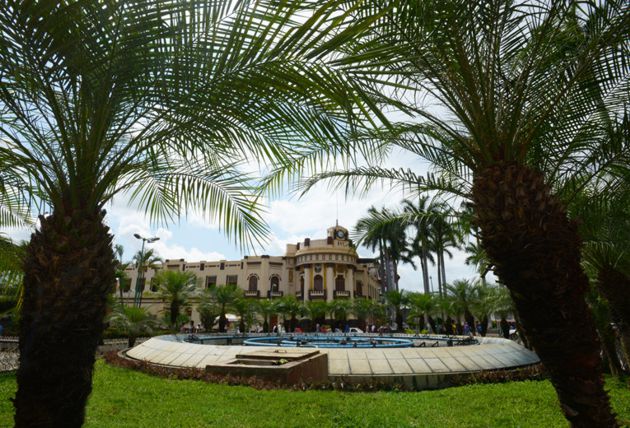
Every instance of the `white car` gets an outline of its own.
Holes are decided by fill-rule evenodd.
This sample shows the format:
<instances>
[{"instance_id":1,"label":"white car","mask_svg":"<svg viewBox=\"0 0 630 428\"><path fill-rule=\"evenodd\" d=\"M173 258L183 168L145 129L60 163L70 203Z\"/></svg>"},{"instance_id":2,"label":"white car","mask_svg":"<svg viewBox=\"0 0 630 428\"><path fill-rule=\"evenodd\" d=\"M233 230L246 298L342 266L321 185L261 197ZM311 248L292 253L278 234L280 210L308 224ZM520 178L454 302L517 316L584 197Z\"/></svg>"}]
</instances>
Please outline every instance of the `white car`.
<instances>
[{"instance_id":1,"label":"white car","mask_svg":"<svg viewBox=\"0 0 630 428\"><path fill-rule=\"evenodd\" d=\"M359 328L355 327L351 327L349 330L349 333L365 333Z\"/></svg>"}]
</instances>

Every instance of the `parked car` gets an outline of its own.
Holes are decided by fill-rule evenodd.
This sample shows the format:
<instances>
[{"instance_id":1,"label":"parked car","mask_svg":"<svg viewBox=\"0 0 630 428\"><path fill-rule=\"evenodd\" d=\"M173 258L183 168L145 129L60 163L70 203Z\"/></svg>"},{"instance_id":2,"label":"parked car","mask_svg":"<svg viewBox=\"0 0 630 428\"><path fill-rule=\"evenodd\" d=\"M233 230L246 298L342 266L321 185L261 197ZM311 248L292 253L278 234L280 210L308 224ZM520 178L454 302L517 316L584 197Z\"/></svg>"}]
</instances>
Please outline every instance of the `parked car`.
<instances>
[{"instance_id":1,"label":"parked car","mask_svg":"<svg viewBox=\"0 0 630 428\"><path fill-rule=\"evenodd\" d=\"M352 327L349 329L349 333L363 333L365 332L361 329L357 327Z\"/></svg>"}]
</instances>

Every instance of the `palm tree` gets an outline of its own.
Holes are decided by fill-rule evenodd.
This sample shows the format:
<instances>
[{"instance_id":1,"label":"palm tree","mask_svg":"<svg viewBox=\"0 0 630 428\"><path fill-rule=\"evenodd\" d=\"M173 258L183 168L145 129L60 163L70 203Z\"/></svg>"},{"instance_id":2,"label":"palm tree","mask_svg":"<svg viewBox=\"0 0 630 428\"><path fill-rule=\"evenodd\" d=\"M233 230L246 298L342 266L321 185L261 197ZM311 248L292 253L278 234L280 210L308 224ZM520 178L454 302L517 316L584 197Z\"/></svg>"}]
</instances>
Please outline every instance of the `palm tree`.
<instances>
[{"instance_id":1,"label":"palm tree","mask_svg":"<svg viewBox=\"0 0 630 428\"><path fill-rule=\"evenodd\" d=\"M408 297L407 293L403 290L399 291L394 290L390 290L385 293L385 300L388 306L394 311L395 315L395 319L397 326L397 331L403 331L403 307L408 304Z\"/></svg>"},{"instance_id":2,"label":"palm tree","mask_svg":"<svg viewBox=\"0 0 630 428\"><path fill-rule=\"evenodd\" d=\"M373 300L365 298L358 298L354 300L352 311L357 317L360 324L364 327L366 332L368 331L369 322L374 322L375 304Z\"/></svg>"},{"instance_id":3,"label":"palm tree","mask_svg":"<svg viewBox=\"0 0 630 428\"><path fill-rule=\"evenodd\" d=\"M270 318L275 312L275 307L273 301L268 299L261 299L257 302L258 306L257 312L263 317L263 331L269 334L270 330L269 324Z\"/></svg>"},{"instance_id":4,"label":"palm tree","mask_svg":"<svg viewBox=\"0 0 630 428\"><path fill-rule=\"evenodd\" d=\"M155 271L161 267L163 263L163 259L157 255L154 249L148 249L143 251L139 251L133 256L132 260L139 273L142 269L143 277L149 269L153 269ZM140 274L136 280L136 281L140 281Z\"/></svg>"},{"instance_id":5,"label":"palm tree","mask_svg":"<svg viewBox=\"0 0 630 428\"><path fill-rule=\"evenodd\" d=\"M435 264L431 251L431 230L435 212L433 204L430 203L428 196L420 196L417 205L414 205L412 201L407 199L402 201L404 212L413 217L410 223L415 227L415 234L410 248L413 256L418 256L420 259L424 290L425 295L431 293L429 278L429 262Z\"/></svg>"},{"instance_id":6,"label":"palm tree","mask_svg":"<svg viewBox=\"0 0 630 428\"><path fill-rule=\"evenodd\" d=\"M196 275L192 272L181 271L163 270L155 277L162 300L168 303L169 309L169 318L172 329L178 329L177 321L182 308L188 304L189 298L195 294L197 285L197 280Z\"/></svg>"},{"instance_id":7,"label":"palm tree","mask_svg":"<svg viewBox=\"0 0 630 428\"><path fill-rule=\"evenodd\" d=\"M413 318L423 319L424 327L434 333L439 333L436 328L436 326L431 317L436 310L437 309L436 300L433 295L425 293L409 293L408 297L410 309L409 316Z\"/></svg>"},{"instance_id":8,"label":"palm tree","mask_svg":"<svg viewBox=\"0 0 630 428\"><path fill-rule=\"evenodd\" d=\"M117 305L111 315L109 316L109 320L112 326L128 337L128 347L130 348L134 346L137 338L145 334L152 334L154 329L159 326L159 322L154 317L149 314L145 308L129 307L121 305Z\"/></svg>"},{"instance_id":9,"label":"palm tree","mask_svg":"<svg viewBox=\"0 0 630 428\"><path fill-rule=\"evenodd\" d=\"M256 311L256 302L250 298L246 298L242 295L234 299L232 303L232 307L240 318L239 325L240 332L244 334L248 331L253 321Z\"/></svg>"},{"instance_id":10,"label":"palm tree","mask_svg":"<svg viewBox=\"0 0 630 428\"><path fill-rule=\"evenodd\" d=\"M287 315L290 318L290 323L287 330L293 332L297 325L297 315L302 312L302 307L300 302L295 296L291 295L287 295L280 298L274 301L275 305L276 312L282 316L285 324L285 328L287 327L286 322Z\"/></svg>"},{"instance_id":11,"label":"palm tree","mask_svg":"<svg viewBox=\"0 0 630 428\"><path fill-rule=\"evenodd\" d=\"M445 255L452 259L453 255L448 249L452 247L458 248L460 239L457 233L457 229L453 224L449 222L449 218L453 218L452 210L444 204L440 204L435 210L437 214L436 218L433 220L430 232L430 242L432 250L436 253L438 274L437 277L439 294L443 295L444 289L446 282Z\"/></svg>"},{"instance_id":12,"label":"palm tree","mask_svg":"<svg viewBox=\"0 0 630 428\"><path fill-rule=\"evenodd\" d=\"M468 280L456 280L451 284L446 284L445 287L446 292L451 296L451 306L452 308L458 316L458 322L459 320L459 314L463 313L465 321L467 322L474 336L476 334L474 317L472 314L471 310L475 297L474 295L475 291L474 285Z\"/></svg>"},{"instance_id":13,"label":"palm tree","mask_svg":"<svg viewBox=\"0 0 630 428\"><path fill-rule=\"evenodd\" d=\"M572 205L572 215L580 219L580 230L586 241L582 251L584 267L596 286L599 293L608 300L612 319L617 325L626 359L630 360L630 206L627 201L630 196L630 175L613 192L598 190L597 196L586 193L575 199Z\"/></svg>"},{"instance_id":14,"label":"palm tree","mask_svg":"<svg viewBox=\"0 0 630 428\"><path fill-rule=\"evenodd\" d=\"M315 328L317 324L323 325L327 311L327 306L326 302L314 300L315 301L308 301L306 304L306 310L313 324L312 327Z\"/></svg>"},{"instance_id":15,"label":"palm tree","mask_svg":"<svg viewBox=\"0 0 630 428\"><path fill-rule=\"evenodd\" d=\"M22 201L40 206L40 224L29 245L24 266L24 300L20 328L20 366L17 377L15 426L52 425L79 426L83 422L85 403L90 392L95 350L102 332L107 298L115 281L111 236L105 222L105 205L124 191L143 206L154 221L167 222L192 209L200 208L209 219L220 222L229 236L248 247L266 234L250 178L239 169L239 161L252 158L282 166L332 140L346 146L346 134L355 128L356 105L362 98L361 88L325 53L346 38L332 31L330 13L313 14L306 23L298 2L281 3L217 0L114 2L83 1L31 2L7 0L0 5L0 57L2 128L0 171L21 189Z\"/></svg>"},{"instance_id":16,"label":"palm tree","mask_svg":"<svg viewBox=\"0 0 630 428\"><path fill-rule=\"evenodd\" d=\"M202 293L199 301L198 310L200 317L201 324L203 325L205 331L211 332L215 323L216 319L220 316L221 312L221 308L216 302L214 294L209 289L205 289Z\"/></svg>"},{"instance_id":17,"label":"palm tree","mask_svg":"<svg viewBox=\"0 0 630 428\"><path fill-rule=\"evenodd\" d=\"M405 224L391 219L395 218L395 214L385 208L378 210L374 207L370 207L366 216L358 220L352 237L357 241L357 245L363 245L369 248L373 251L378 250L380 262L379 265L382 282L382 287L385 291L391 289L393 284L395 290L398 290L398 276L397 272L398 262L403 258L403 254L407 251L406 245ZM390 270L390 265L394 268Z\"/></svg>"},{"instance_id":18,"label":"palm tree","mask_svg":"<svg viewBox=\"0 0 630 428\"><path fill-rule=\"evenodd\" d=\"M219 332L225 332L225 329L227 322L226 314L228 310L232 309L236 300L244 296L243 291L234 284L229 284L227 285L211 287L209 291L213 294L215 303L220 307L219 324Z\"/></svg>"},{"instance_id":19,"label":"palm tree","mask_svg":"<svg viewBox=\"0 0 630 428\"><path fill-rule=\"evenodd\" d=\"M374 96L419 119L414 122L392 126L382 132L356 138L356 149L366 154L369 164L315 175L302 185L305 191L322 179L334 179L339 186L348 186L362 190L385 179L418 191L438 190L472 201L483 248L494 266L496 275L509 289L524 328L554 383L564 414L571 423L584 426L616 426L603 382L595 327L584 297L589 283L580 265L580 241L576 225L568 218L563 199L571 195L571 188L558 186L564 177L574 174L573 189L579 188L601 169L614 164L623 154L624 146L609 144L604 131L611 115L623 109L627 96L629 46L624 35L630 21L630 12L626 1L586 2L576 0L527 2L508 0L473 2L462 0L387 1L372 0L349 19L349 41L343 63L374 89ZM407 170L382 168L383 155L391 152L395 145L430 162L434 169L424 177ZM417 99L406 92L385 89L375 83L417 89ZM431 109L407 101L428 97Z\"/></svg>"},{"instance_id":20,"label":"palm tree","mask_svg":"<svg viewBox=\"0 0 630 428\"><path fill-rule=\"evenodd\" d=\"M352 302L348 300L342 299L336 299L329 302L329 310L335 322L337 328L343 331L345 324L350 313L352 309Z\"/></svg>"}]
</instances>

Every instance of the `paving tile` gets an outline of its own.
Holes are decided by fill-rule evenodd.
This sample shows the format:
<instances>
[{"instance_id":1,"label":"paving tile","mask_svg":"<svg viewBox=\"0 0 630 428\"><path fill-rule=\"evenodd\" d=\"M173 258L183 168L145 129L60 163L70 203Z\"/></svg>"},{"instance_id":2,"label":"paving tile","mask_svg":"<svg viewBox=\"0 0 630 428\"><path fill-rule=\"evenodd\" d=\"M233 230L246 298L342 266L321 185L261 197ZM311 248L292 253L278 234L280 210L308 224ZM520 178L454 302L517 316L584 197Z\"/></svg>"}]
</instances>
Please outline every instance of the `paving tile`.
<instances>
[{"instance_id":1,"label":"paving tile","mask_svg":"<svg viewBox=\"0 0 630 428\"><path fill-rule=\"evenodd\" d=\"M396 349L383 349L383 351L385 355L388 360L396 359L400 359L404 358L403 355L400 350Z\"/></svg>"},{"instance_id":2,"label":"paving tile","mask_svg":"<svg viewBox=\"0 0 630 428\"><path fill-rule=\"evenodd\" d=\"M418 358L414 359L407 359L406 361L410 366L414 373L418 374L419 373L431 373L431 369L430 368L424 360L425 359Z\"/></svg>"},{"instance_id":3,"label":"paving tile","mask_svg":"<svg viewBox=\"0 0 630 428\"><path fill-rule=\"evenodd\" d=\"M414 348L402 348L404 349L400 349L400 352L404 358L408 359L411 358L418 358L419 356L417 350Z\"/></svg>"},{"instance_id":4,"label":"paving tile","mask_svg":"<svg viewBox=\"0 0 630 428\"><path fill-rule=\"evenodd\" d=\"M347 359L343 360L344 359L333 359L328 361L329 374L334 375L346 375L350 374L350 367Z\"/></svg>"},{"instance_id":5,"label":"paving tile","mask_svg":"<svg viewBox=\"0 0 630 428\"><path fill-rule=\"evenodd\" d=\"M413 372L411 368L407 363L405 359L399 359L395 358L397 359L388 359L389 365L390 365L393 372L397 374L406 374L413 373Z\"/></svg>"},{"instance_id":6,"label":"paving tile","mask_svg":"<svg viewBox=\"0 0 630 428\"><path fill-rule=\"evenodd\" d=\"M448 368L440 359L436 358L426 358L425 361L430 368L431 368L432 372L448 372L449 370Z\"/></svg>"},{"instance_id":7,"label":"paving tile","mask_svg":"<svg viewBox=\"0 0 630 428\"><path fill-rule=\"evenodd\" d=\"M350 372L352 375L371 374L372 372L370 365L367 359L350 358L349 361L350 368Z\"/></svg>"},{"instance_id":8,"label":"paving tile","mask_svg":"<svg viewBox=\"0 0 630 428\"><path fill-rule=\"evenodd\" d=\"M370 359L369 361L373 374L378 375L388 374L392 374L394 372L391 368L387 359Z\"/></svg>"},{"instance_id":9,"label":"paving tile","mask_svg":"<svg viewBox=\"0 0 630 428\"><path fill-rule=\"evenodd\" d=\"M446 358L441 358L440 361L446 365L451 372L461 372L466 371L466 368L462 365L453 357L444 357Z\"/></svg>"}]
</instances>

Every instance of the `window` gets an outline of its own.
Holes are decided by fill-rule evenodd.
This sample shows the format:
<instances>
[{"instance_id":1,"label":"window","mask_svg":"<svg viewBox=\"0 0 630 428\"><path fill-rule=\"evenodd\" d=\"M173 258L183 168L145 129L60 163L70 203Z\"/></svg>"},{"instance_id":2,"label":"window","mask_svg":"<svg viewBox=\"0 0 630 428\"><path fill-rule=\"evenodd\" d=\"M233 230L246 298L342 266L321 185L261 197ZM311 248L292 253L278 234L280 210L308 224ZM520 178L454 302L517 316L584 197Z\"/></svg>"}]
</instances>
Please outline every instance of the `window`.
<instances>
[{"instance_id":1,"label":"window","mask_svg":"<svg viewBox=\"0 0 630 428\"><path fill-rule=\"evenodd\" d=\"M156 276L150 279L150 290L153 292L157 292L159 287L158 284Z\"/></svg>"},{"instance_id":2,"label":"window","mask_svg":"<svg viewBox=\"0 0 630 428\"><path fill-rule=\"evenodd\" d=\"M205 265L204 263L200 263L199 271L200 269L200 271L204 271Z\"/></svg>"},{"instance_id":3,"label":"window","mask_svg":"<svg viewBox=\"0 0 630 428\"><path fill-rule=\"evenodd\" d=\"M317 291L323 291L323 277L320 275L315 275L314 280L314 290Z\"/></svg>"},{"instance_id":4,"label":"window","mask_svg":"<svg viewBox=\"0 0 630 428\"><path fill-rule=\"evenodd\" d=\"M275 292L279 291L279 277L277 276L272 276L271 281L271 291Z\"/></svg>"},{"instance_id":5,"label":"window","mask_svg":"<svg viewBox=\"0 0 630 428\"><path fill-rule=\"evenodd\" d=\"M356 284L356 294L358 295L362 295L363 293L363 285L361 281L357 281Z\"/></svg>"},{"instance_id":6,"label":"window","mask_svg":"<svg viewBox=\"0 0 630 428\"><path fill-rule=\"evenodd\" d=\"M227 275L226 280L226 285L237 285L238 280L238 276L236 275Z\"/></svg>"},{"instance_id":7,"label":"window","mask_svg":"<svg viewBox=\"0 0 630 428\"><path fill-rule=\"evenodd\" d=\"M338 275L335 280L335 290L338 291L344 291L345 289L345 280L343 276L342 275Z\"/></svg>"},{"instance_id":8,"label":"window","mask_svg":"<svg viewBox=\"0 0 630 428\"><path fill-rule=\"evenodd\" d=\"M251 291L257 291L258 279L258 277L254 275L253 275L251 276L250 276L248 284L248 290Z\"/></svg>"},{"instance_id":9,"label":"window","mask_svg":"<svg viewBox=\"0 0 630 428\"><path fill-rule=\"evenodd\" d=\"M216 286L217 278L216 276L206 276L206 288L210 288L211 287Z\"/></svg>"}]
</instances>

